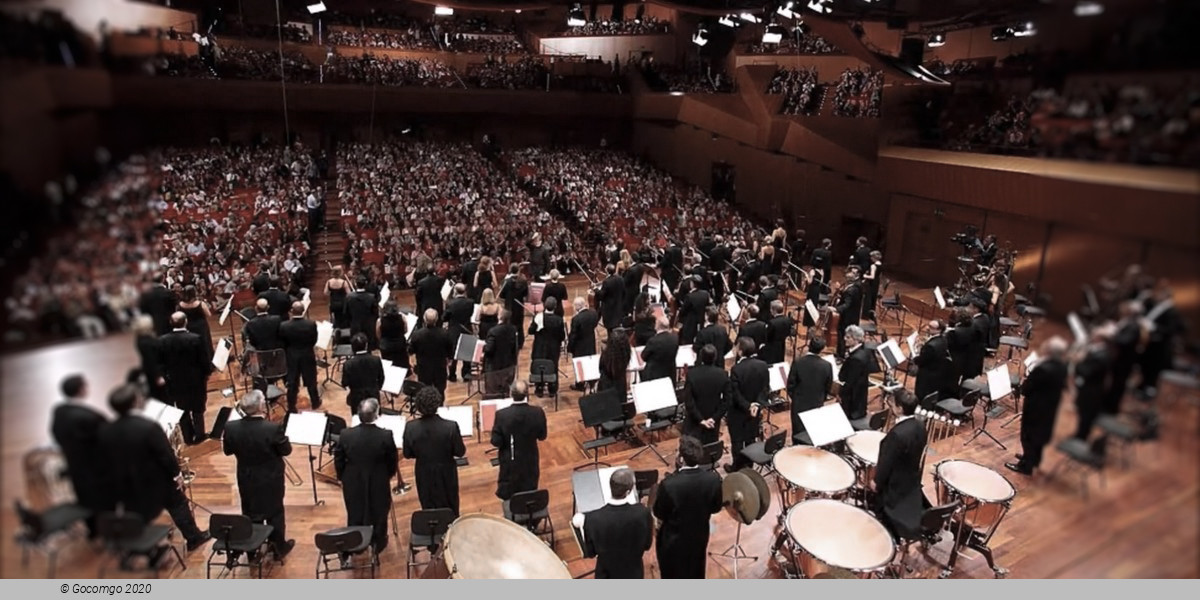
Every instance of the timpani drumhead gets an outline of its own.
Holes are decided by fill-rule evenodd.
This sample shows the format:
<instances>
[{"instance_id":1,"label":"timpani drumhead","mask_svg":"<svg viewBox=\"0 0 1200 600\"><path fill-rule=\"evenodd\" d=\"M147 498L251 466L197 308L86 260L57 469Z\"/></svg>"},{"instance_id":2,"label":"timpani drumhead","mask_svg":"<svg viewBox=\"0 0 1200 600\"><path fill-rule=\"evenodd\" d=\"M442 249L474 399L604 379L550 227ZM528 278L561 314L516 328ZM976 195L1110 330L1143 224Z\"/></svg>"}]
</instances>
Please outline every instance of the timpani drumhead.
<instances>
[{"instance_id":1,"label":"timpani drumhead","mask_svg":"<svg viewBox=\"0 0 1200 600\"><path fill-rule=\"evenodd\" d=\"M869 465L876 465L878 462L879 448L882 441L886 434L880 431L866 430L859 431L846 439L847 446L852 454L865 463Z\"/></svg>"},{"instance_id":2,"label":"timpani drumhead","mask_svg":"<svg viewBox=\"0 0 1200 600\"><path fill-rule=\"evenodd\" d=\"M789 510L786 519L786 528L791 539L802 549L813 557L831 567L860 571L871 571L884 567L894 559L895 547L891 536L883 524L863 510L836 500L826 499L813 499L800 502Z\"/></svg>"},{"instance_id":3,"label":"timpani drumhead","mask_svg":"<svg viewBox=\"0 0 1200 600\"><path fill-rule=\"evenodd\" d=\"M842 458L828 451L805 446L792 446L781 450L773 456L773 468L790 483L807 491L832 494L844 491L855 483L855 473L852 467Z\"/></svg>"},{"instance_id":4,"label":"timpani drumhead","mask_svg":"<svg viewBox=\"0 0 1200 600\"><path fill-rule=\"evenodd\" d=\"M1001 503L1010 500L1015 494L1015 489L1008 480L994 470L975 463L961 460L950 460L938 464L936 468L936 474L947 484L962 494L989 503Z\"/></svg>"},{"instance_id":5,"label":"timpani drumhead","mask_svg":"<svg viewBox=\"0 0 1200 600\"><path fill-rule=\"evenodd\" d=\"M451 578L464 579L572 579L563 561L539 538L522 527L505 519L492 515L477 513L462 516L451 524L444 538L442 556Z\"/></svg>"}]
</instances>

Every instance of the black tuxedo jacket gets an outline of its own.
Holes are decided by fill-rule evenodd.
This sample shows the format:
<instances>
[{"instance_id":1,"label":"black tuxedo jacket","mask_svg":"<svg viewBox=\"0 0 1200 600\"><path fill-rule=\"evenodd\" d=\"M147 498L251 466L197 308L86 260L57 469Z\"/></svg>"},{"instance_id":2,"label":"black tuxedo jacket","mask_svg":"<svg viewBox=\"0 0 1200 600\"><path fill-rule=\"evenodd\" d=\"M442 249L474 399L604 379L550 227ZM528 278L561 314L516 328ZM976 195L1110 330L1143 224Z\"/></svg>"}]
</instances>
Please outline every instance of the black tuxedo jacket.
<instances>
[{"instance_id":1,"label":"black tuxedo jacket","mask_svg":"<svg viewBox=\"0 0 1200 600\"><path fill-rule=\"evenodd\" d=\"M644 577L643 554L650 549L653 537L651 511L640 503L618 505L608 504L601 508L586 513L583 527L584 551L586 556L597 556L595 579L640 579Z\"/></svg>"},{"instance_id":2,"label":"black tuxedo jacket","mask_svg":"<svg viewBox=\"0 0 1200 600\"><path fill-rule=\"evenodd\" d=\"M237 478L243 513L252 517L267 519L283 509L285 486L285 475L283 457L291 454L292 447L281 425L260 417L252 417L229 422L226 426L223 436L223 451L225 455L234 455L237 459Z\"/></svg>"},{"instance_id":3,"label":"black tuxedo jacket","mask_svg":"<svg viewBox=\"0 0 1200 600\"><path fill-rule=\"evenodd\" d=\"M567 350L574 357L596 355L596 328L599 322L599 315L593 310L588 307L574 315L571 321L567 342Z\"/></svg>"}]
</instances>

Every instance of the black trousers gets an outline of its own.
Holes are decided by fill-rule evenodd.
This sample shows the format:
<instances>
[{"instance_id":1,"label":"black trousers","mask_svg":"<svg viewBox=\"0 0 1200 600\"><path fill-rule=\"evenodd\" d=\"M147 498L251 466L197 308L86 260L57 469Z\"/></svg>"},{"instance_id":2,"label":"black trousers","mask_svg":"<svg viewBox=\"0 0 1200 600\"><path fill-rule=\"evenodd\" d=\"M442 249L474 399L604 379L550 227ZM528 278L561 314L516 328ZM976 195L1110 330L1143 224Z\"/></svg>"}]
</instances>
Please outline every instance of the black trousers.
<instances>
[{"instance_id":1,"label":"black trousers","mask_svg":"<svg viewBox=\"0 0 1200 600\"><path fill-rule=\"evenodd\" d=\"M731 446L730 451L732 459L732 469L737 470L752 464L750 460L745 457L741 453L742 449L756 441L754 437L748 436L743 438L741 432L735 437L733 432L731 432Z\"/></svg>"},{"instance_id":2,"label":"black trousers","mask_svg":"<svg viewBox=\"0 0 1200 600\"><path fill-rule=\"evenodd\" d=\"M461 364L461 376L464 381L470 378L471 368L472 363L464 361ZM452 360L449 365L448 370L448 377L455 377L456 370L460 361Z\"/></svg>"},{"instance_id":3,"label":"black trousers","mask_svg":"<svg viewBox=\"0 0 1200 600\"><path fill-rule=\"evenodd\" d=\"M256 514L246 514L246 516L256 523L260 523L264 522L272 527L273 531L268 539L272 545L277 550L282 549L287 540L286 531L285 512L283 506L279 506L277 510L268 515Z\"/></svg>"},{"instance_id":4,"label":"black trousers","mask_svg":"<svg viewBox=\"0 0 1200 600\"><path fill-rule=\"evenodd\" d=\"M205 411L202 407L200 410L185 410L183 417L183 431L185 435L185 442L193 444L197 444L205 440L207 436L205 428Z\"/></svg>"},{"instance_id":5,"label":"black trousers","mask_svg":"<svg viewBox=\"0 0 1200 600\"><path fill-rule=\"evenodd\" d=\"M1021 440L1022 450L1022 457L1018 462L1018 466L1026 470L1031 470L1039 467L1042 460L1045 444L1040 442L1026 439L1023 435Z\"/></svg>"},{"instance_id":6,"label":"black trousers","mask_svg":"<svg viewBox=\"0 0 1200 600\"><path fill-rule=\"evenodd\" d=\"M289 412L296 412L296 408L300 383L302 378L309 395L312 408L318 407L320 403L320 397L317 386L317 372L315 363L289 369L286 379L287 389L287 400Z\"/></svg>"},{"instance_id":7,"label":"black trousers","mask_svg":"<svg viewBox=\"0 0 1200 600\"><path fill-rule=\"evenodd\" d=\"M189 542L196 540L203 534L198 527L187 498L179 487L173 487L171 492L167 499L167 510L173 522L179 529L185 540Z\"/></svg>"},{"instance_id":8,"label":"black trousers","mask_svg":"<svg viewBox=\"0 0 1200 600\"><path fill-rule=\"evenodd\" d=\"M1101 398L1095 398L1081 401L1077 401L1078 425L1077 431L1075 437L1081 440L1086 440L1088 439L1094 423L1101 411Z\"/></svg>"},{"instance_id":9,"label":"black trousers","mask_svg":"<svg viewBox=\"0 0 1200 600\"><path fill-rule=\"evenodd\" d=\"M524 310L520 312L513 312L511 315L511 322L516 328L518 349L523 349L526 334L525 319L525 315Z\"/></svg>"}]
</instances>

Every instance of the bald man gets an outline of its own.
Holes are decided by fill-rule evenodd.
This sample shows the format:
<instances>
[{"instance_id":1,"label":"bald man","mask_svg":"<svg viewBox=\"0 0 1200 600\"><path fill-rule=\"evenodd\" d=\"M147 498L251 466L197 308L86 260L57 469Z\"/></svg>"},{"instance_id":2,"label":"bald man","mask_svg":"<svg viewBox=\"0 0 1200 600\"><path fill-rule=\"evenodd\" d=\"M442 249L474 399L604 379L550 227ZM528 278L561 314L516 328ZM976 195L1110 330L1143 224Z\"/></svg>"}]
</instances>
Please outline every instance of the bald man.
<instances>
[{"instance_id":1,"label":"bald man","mask_svg":"<svg viewBox=\"0 0 1200 600\"><path fill-rule=\"evenodd\" d=\"M204 414L207 400L207 378L211 370L211 364L202 337L187 330L187 319L184 313L176 312L170 315L169 323L172 330L160 337L158 346L160 362L165 384L168 402L185 412L181 425L185 443L198 444L206 439Z\"/></svg>"},{"instance_id":2,"label":"bald man","mask_svg":"<svg viewBox=\"0 0 1200 600\"><path fill-rule=\"evenodd\" d=\"M270 314L268 301L264 299L258 299L255 304L256 315L244 324L243 331L244 341L255 351L263 352L278 349L282 347L279 337L279 327L282 321L280 317Z\"/></svg>"},{"instance_id":3,"label":"bald man","mask_svg":"<svg viewBox=\"0 0 1200 600\"><path fill-rule=\"evenodd\" d=\"M408 347L408 352L416 357L416 372L418 380L423 384L433 386L444 396L447 384L447 366L454 354L455 339L452 339L445 329L438 327L438 312L430 307L423 314L423 327L412 334Z\"/></svg>"},{"instance_id":4,"label":"bald man","mask_svg":"<svg viewBox=\"0 0 1200 600\"><path fill-rule=\"evenodd\" d=\"M1024 398L1024 409L1021 416L1020 439L1023 453L1018 455L1016 463L1005 463L1008 469L1029 476L1040 464L1044 447L1051 440L1062 395L1068 375L1068 366L1065 359L1067 348L1066 341L1056 336L1046 341L1041 350L1043 358L1027 373L1025 380L1021 385L1021 391Z\"/></svg>"}]
</instances>

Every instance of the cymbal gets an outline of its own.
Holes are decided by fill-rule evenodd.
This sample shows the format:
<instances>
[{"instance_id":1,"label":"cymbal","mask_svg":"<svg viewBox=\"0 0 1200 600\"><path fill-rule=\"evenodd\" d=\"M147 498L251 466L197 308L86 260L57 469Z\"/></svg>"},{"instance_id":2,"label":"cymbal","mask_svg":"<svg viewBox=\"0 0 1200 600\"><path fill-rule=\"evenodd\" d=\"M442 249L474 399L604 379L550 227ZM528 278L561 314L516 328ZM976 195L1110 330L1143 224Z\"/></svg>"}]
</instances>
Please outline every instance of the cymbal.
<instances>
[{"instance_id":1,"label":"cymbal","mask_svg":"<svg viewBox=\"0 0 1200 600\"><path fill-rule=\"evenodd\" d=\"M748 476L758 489L760 501L760 508L756 520L765 516L770 507L771 501L771 497L770 490L763 476L757 471L751 468L743 468L740 472Z\"/></svg>"},{"instance_id":2,"label":"cymbal","mask_svg":"<svg viewBox=\"0 0 1200 600\"><path fill-rule=\"evenodd\" d=\"M732 516L741 520L745 524L751 524L757 519L761 505L758 489L750 477L739 471L728 475L722 481L723 502Z\"/></svg>"}]
</instances>

